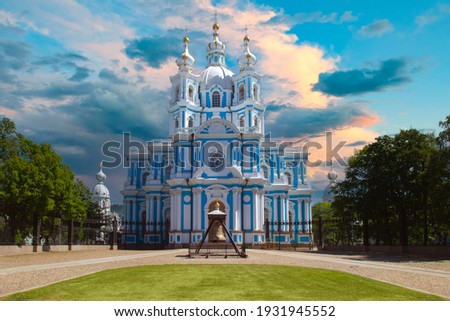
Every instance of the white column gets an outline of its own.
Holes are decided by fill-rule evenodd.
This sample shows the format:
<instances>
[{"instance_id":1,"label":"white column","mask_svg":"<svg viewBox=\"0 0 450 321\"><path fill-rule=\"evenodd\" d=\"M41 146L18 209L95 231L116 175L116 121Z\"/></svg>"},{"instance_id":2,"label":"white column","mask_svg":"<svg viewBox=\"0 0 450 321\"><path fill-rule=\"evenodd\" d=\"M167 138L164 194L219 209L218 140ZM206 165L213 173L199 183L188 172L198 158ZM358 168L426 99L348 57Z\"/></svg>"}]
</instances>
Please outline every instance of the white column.
<instances>
[{"instance_id":1,"label":"white column","mask_svg":"<svg viewBox=\"0 0 450 321\"><path fill-rule=\"evenodd\" d=\"M260 190L260 225L258 229L261 230L263 230L264 218L264 205L265 195L264 190Z\"/></svg>"},{"instance_id":2,"label":"white column","mask_svg":"<svg viewBox=\"0 0 450 321\"><path fill-rule=\"evenodd\" d=\"M175 230L176 228L176 219L175 215L176 211L176 203L175 190L171 189L170 192L171 207L170 216L170 228L171 230Z\"/></svg>"},{"instance_id":3,"label":"white column","mask_svg":"<svg viewBox=\"0 0 450 321\"><path fill-rule=\"evenodd\" d=\"M252 190L253 206L253 211L252 216L254 229L258 229L259 221L259 209L260 211L258 200L258 190L257 188L253 188Z\"/></svg>"},{"instance_id":4,"label":"white column","mask_svg":"<svg viewBox=\"0 0 450 321\"><path fill-rule=\"evenodd\" d=\"M176 229L179 231L181 231L182 227L181 222L181 198L182 190L179 188L177 188L175 193L176 205L176 210L175 212L177 224L176 225Z\"/></svg>"},{"instance_id":5,"label":"white column","mask_svg":"<svg viewBox=\"0 0 450 321\"><path fill-rule=\"evenodd\" d=\"M232 212L234 225L233 228L233 230L239 230L240 228L241 219L239 214L241 210L240 205L240 188L236 187L234 187L232 188L233 196L233 214Z\"/></svg>"},{"instance_id":6,"label":"white column","mask_svg":"<svg viewBox=\"0 0 450 321\"><path fill-rule=\"evenodd\" d=\"M193 191L193 198L192 202L193 206L193 229L197 231L201 231L201 217L202 213L201 204L201 188L194 188Z\"/></svg>"},{"instance_id":7,"label":"white column","mask_svg":"<svg viewBox=\"0 0 450 321\"><path fill-rule=\"evenodd\" d=\"M286 224L284 226L284 231L289 231L289 224L288 226L289 220L289 212L288 199L287 195L283 195L284 211L285 222Z\"/></svg>"},{"instance_id":8,"label":"white column","mask_svg":"<svg viewBox=\"0 0 450 321\"><path fill-rule=\"evenodd\" d=\"M278 195L274 194L273 197L273 211L274 223L275 221L279 222L278 215ZM274 231L278 231L279 230L279 226L277 223L276 228L274 224Z\"/></svg>"},{"instance_id":9,"label":"white column","mask_svg":"<svg viewBox=\"0 0 450 321\"><path fill-rule=\"evenodd\" d=\"M309 232L311 228L312 213L311 210L311 201L309 198L307 201L307 214L308 212L307 219L308 222L307 227L307 231Z\"/></svg>"}]
</instances>

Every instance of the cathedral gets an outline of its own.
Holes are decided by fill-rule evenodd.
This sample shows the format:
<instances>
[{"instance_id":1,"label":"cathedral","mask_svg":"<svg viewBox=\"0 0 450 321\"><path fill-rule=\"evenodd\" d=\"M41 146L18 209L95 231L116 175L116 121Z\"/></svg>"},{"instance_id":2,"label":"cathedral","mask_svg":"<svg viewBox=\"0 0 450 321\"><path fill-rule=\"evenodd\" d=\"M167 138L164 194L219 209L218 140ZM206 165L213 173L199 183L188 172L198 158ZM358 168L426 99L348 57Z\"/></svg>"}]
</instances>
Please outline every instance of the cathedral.
<instances>
[{"instance_id":1,"label":"cathedral","mask_svg":"<svg viewBox=\"0 0 450 321\"><path fill-rule=\"evenodd\" d=\"M243 51L238 60L240 70L236 73L227 68L225 44L219 39L219 23L213 23L212 41L207 45L206 52L207 67L199 74L193 71L195 60L189 52L189 37L184 37L184 50L177 60L178 72L171 77L171 96L167 109L169 115L168 140L150 142L145 153L131 153L125 156L129 166L126 181L122 193L126 209L125 220L122 226L122 244L181 246L200 242L208 226L208 215L217 205L226 216L225 223L235 243L251 245L271 242L282 243L309 243L311 239L311 191L306 172L307 156L301 149L270 140L265 130L265 107L261 97L261 83L263 76L254 68L258 60L251 51L248 34L243 39Z\"/></svg>"}]
</instances>

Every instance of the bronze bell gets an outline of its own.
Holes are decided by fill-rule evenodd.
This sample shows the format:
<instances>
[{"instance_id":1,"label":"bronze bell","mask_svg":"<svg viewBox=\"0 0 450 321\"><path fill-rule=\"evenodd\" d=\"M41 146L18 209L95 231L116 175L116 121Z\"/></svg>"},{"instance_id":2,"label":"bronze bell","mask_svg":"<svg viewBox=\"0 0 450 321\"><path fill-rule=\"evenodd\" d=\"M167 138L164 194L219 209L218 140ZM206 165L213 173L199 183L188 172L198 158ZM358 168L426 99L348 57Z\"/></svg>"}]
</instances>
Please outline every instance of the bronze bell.
<instances>
[{"instance_id":1,"label":"bronze bell","mask_svg":"<svg viewBox=\"0 0 450 321\"><path fill-rule=\"evenodd\" d=\"M225 242L225 237L222 225L221 226L218 222L217 225L215 241L218 242Z\"/></svg>"}]
</instances>

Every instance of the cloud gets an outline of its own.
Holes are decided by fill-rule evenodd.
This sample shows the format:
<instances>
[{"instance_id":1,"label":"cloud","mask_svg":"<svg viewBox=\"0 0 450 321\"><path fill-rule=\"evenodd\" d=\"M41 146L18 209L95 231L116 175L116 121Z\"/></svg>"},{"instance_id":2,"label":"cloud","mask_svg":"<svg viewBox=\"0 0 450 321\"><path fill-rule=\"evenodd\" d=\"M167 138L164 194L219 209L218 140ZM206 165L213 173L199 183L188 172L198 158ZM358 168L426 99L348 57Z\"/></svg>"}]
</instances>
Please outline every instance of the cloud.
<instances>
[{"instance_id":1,"label":"cloud","mask_svg":"<svg viewBox=\"0 0 450 321\"><path fill-rule=\"evenodd\" d=\"M125 48L125 52L128 57L142 61L155 68L159 68L168 58L177 56L181 51L180 44L180 40L174 37L169 37L163 36L161 37L156 36L152 37L146 37L130 41Z\"/></svg>"},{"instance_id":2,"label":"cloud","mask_svg":"<svg viewBox=\"0 0 450 321\"><path fill-rule=\"evenodd\" d=\"M17 81L17 77L15 74L17 71L25 69L27 65L27 59L30 54L30 46L27 44L20 41L5 40L0 42L0 82L7 84L11 84Z\"/></svg>"},{"instance_id":3,"label":"cloud","mask_svg":"<svg viewBox=\"0 0 450 321\"><path fill-rule=\"evenodd\" d=\"M271 132L274 137L294 138L307 135L321 134L334 129L341 129L350 127L369 126L378 122L379 117L368 110L364 102L350 102L344 103L340 103L331 104L326 108L315 109L307 108L298 108L293 106L283 105L268 105L266 111L266 129Z\"/></svg>"},{"instance_id":4,"label":"cloud","mask_svg":"<svg viewBox=\"0 0 450 321\"><path fill-rule=\"evenodd\" d=\"M177 68L173 58L180 55L183 50L184 27L189 26L190 51L197 61L194 71L198 73L205 65L205 46L212 38L211 27L215 8L220 14L220 37L227 47L227 63L236 74L239 69L235 61L242 52L243 28L248 24L252 50L258 58L257 71L264 75L262 92L266 101L273 101L280 111L270 112L267 129L285 133L281 127L272 121L276 119L285 120L284 112L292 116L303 128L296 128L293 121L288 123L293 132L313 136L326 127L326 117L332 117L331 125L344 131L353 125L372 124L376 117L369 111L357 111L359 107L334 106L335 98L313 90L311 84L319 82L319 75L335 70L340 56L330 56L326 49L314 44L302 43L290 29L296 22L291 18L269 21L277 14L273 8L248 1L224 4L203 0L195 0L188 6L182 0L166 2L148 0L138 4L131 2L104 6L97 2L82 2L69 0L62 2L28 2L25 10L22 1L14 1L7 5L10 12L0 12L0 42L17 44L16 50L24 49L21 61L0 50L0 76L8 80L8 84L0 86L0 113L10 115L20 130L36 141L45 141L54 145L79 176L84 177L92 184L101 158L100 148L105 141L121 138L121 132L132 132L132 137L146 140L167 137L168 114L164 107L169 101L170 75L176 74ZM300 21L322 23L349 23L359 18L350 11L342 13L318 14L296 16ZM111 170L108 176L108 186L115 201L122 199L119 192L123 185L123 172L117 175ZM305 117L317 126L309 125L300 118ZM319 108L326 110L328 114L321 112Z\"/></svg>"},{"instance_id":5,"label":"cloud","mask_svg":"<svg viewBox=\"0 0 450 321\"><path fill-rule=\"evenodd\" d=\"M374 37L378 37L384 34L393 30L394 30L394 26L390 23L388 19L382 19L374 22L370 24L363 26L358 30L358 34L363 37L368 38Z\"/></svg>"},{"instance_id":6,"label":"cloud","mask_svg":"<svg viewBox=\"0 0 450 321\"><path fill-rule=\"evenodd\" d=\"M170 58L174 58L180 56L184 50L183 47L182 39L185 33L182 29L169 29L165 35L161 36L150 36L126 41L125 54L130 58L141 62L145 62L148 65L154 68L158 68ZM197 46L204 46L206 42L202 42L207 36L205 33L196 31L189 32L189 37L191 41L190 45L190 49L195 55Z\"/></svg>"},{"instance_id":7,"label":"cloud","mask_svg":"<svg viewBox=\"0 0 450 321\"><path fill-rule=\"evenodd\" d=\"M112 83L117 84L124 85L122 84L127 84L127 81L117 76L118 75L111 70L105 68L100 71L98 75L100 79L106 80Z\"/></svg>"},{"instance_id":8,"label":"cloud","mask_svg":"<svg viewBox=\"0 0 450 321\"><path fill-rule=\"evenodd\" d=\"M439 4L434 7L428 10L424 13L420 15L415 18L415 22L419 29L420 29L426 26L437 22L446 18L450 13L450 5Z\"/></svg>"},{"instance_id":9,"label":"cloud","mask_svg":"<svg viewBox=\"0 0 450 321\"><path fill-rule=\"evenodd\" d=\"M41 88L31 89L18 89L12 92L19 97L34 98L62 99L69 97L78 96L84 96L92 93L96 88L90 83L73 84L69 83L52 83Z\"/></svg>"},{"instance_id":10,"label":"cloud","mask_svg":"<svg viewBox=\"0 0 450 321\"><path fill-rule=\"evenodd\" d=\"M66 52L62 53L58 53L52 56L41 57L32 63L35 66L44 67L50 67L54 71L58 71L65 72L66 70L70 70L71 76L67 80L71 81L78 82L82 81L88 78L92 70L84 66L79 65L80 62L85 65L89 63L89 59L82 55L72 52Z\"/></svg>"},{"instance_id":11,"label":"cloud","mask_svg":"<svg viewBox=\"0 0 450 321\"><path fill-rule=\"evenodd\" d=\"M346 145L346 146L351 147L358 147L363 146L368 144L368 142L364 140L360 140L347 144Z\"/></svg>"},{"instance_id":12,"label":"cloud","mask_svg":"<svg viewBox=\"0 0 450 321\"><path fill-rule=\"evenodd\" d=\"M403 58L381 61L378 69L357 69L342 71L338 71L319 74L319 81L313 85L313 91L319 91L328 95L341 97L341 96L362 94L364 93L381 91L390 87L401 85L411 81L407 65L407 61Z\"/></svg>"},{"instance_id":13,"label":"cloud","mask_svg":"<svg viewBox=\"0 0 450 321\"><path fill-rule=\"evenodd\" d=\"M308 13L298 13L294 15L278 14L273 17L264 24L271 25L275 25L284 24L292 27L293 26L306 23L327 23L338 24L352 22L358 20L358 17L353 15L351 11L346 11L341 15L335 12L329 14L325 14L319 11Z\"/></svg>"},{"instance_id":14,"label":"cloud","mask_svg":"<svg viewBox=\"0 0 450 321\"><path fill-rule=\"evenodd\" d=\"M88 69L88 68L76 66L76 70L74 74L67 80L72 81L78 82L82 81L89 77L90 72L92 71Z\"/></svg>"}]
</instances>

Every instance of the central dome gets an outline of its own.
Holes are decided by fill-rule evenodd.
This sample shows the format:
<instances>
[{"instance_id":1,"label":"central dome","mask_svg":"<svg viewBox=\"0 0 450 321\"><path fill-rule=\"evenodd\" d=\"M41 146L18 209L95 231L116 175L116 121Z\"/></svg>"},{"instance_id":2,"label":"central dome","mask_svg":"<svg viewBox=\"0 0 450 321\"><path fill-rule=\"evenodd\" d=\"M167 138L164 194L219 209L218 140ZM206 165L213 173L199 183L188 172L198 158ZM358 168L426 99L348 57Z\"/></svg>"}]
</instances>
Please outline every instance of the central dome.
<instances>
[{"instance_id":1,"label":"central dome","mask_svg":"<svg viewBox=\"0 0 450 321\"><path fill-rule=\"evenodd\" d=\"M204 89L208 90L215 85L220 86L224 90L232 90L233 86L232 78L233 72L225 67L220 65L213 65L207 67L201 74L201 79Z\"/></svg>"}]
</instances>

